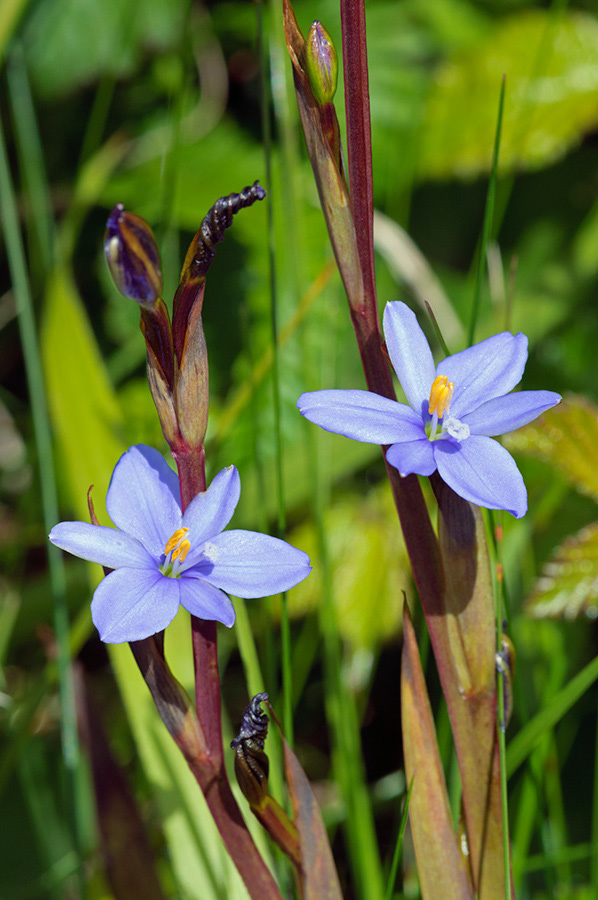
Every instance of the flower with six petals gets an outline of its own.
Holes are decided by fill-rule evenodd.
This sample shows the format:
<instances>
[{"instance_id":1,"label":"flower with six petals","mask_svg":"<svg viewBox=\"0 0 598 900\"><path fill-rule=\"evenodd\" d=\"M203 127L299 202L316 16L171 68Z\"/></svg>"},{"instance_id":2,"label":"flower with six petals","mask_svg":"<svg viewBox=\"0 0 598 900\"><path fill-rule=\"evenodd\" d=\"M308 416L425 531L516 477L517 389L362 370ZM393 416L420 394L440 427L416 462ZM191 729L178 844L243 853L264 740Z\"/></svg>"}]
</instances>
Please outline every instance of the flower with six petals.
<instances>
[{"instance_id":1,"label":"flower with six petals","mask_svg":"<svg viewBox=\"0 0 598 900\"><path fill-rule=\"evenodd\" d=\"M387 459L404 476L411 474L428 476L437 470L442 479L460 496L480 506L493 509L505 509L519 519L527 510L527 492L521 475L509 452L492 438L523 426L560 401L560 395L549 391L523 391L510 393L521 380L528 354L528 341L523 333L502 332L458 353L447 357L435 366L431 350L413 312L401 301L386 304L383 325L389 356L408 401L407 405L368 391L358 390L323 390L301 394L297 405L303 416L326 430L360 441L388 445Z\"/></svg>"},{"instance_id":2,"label":"flower with six petals","mask_svg":"<svg viewBox=\"0 0 598 900\"><path fill-rule=\"evenodd\" d=\"M232 516L240 496L240 479L235 467L231 466L218 473L206 491L198 494L182 513L178 478L158 452L151 447L138 445L130 448L119 460L114 470L106 498L106 507L116 529L83 522L63 522L52 528L49 538L55 545L77 556L112 569L95 591L91 606L92 618L103 642L118 643L142 639L162 630L172 621L181 605L197 617L221 622L230 628L235 620L234 608L225 591L244 598L267 596L293 587L310 573L310 564L306 553L277 538L245 530L224 530Z\"/></svg>"}]
</instances>

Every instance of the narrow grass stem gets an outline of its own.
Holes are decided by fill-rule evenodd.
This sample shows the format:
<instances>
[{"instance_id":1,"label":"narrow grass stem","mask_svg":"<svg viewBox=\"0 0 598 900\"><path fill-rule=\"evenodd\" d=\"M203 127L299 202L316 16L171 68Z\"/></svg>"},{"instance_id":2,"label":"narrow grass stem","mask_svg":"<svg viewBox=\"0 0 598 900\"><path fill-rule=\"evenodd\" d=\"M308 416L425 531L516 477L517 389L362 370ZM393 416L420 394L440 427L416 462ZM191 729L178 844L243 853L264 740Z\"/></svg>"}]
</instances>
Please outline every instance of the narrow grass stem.
<instances>
[{"instance_id":1,"label":"narrow grass stem","mask_svg":"<svg viewBox=\"0 0 598 900\"><path fill-rule=\"evenodd\" d=\"M268 258L272 351L272 387L276 457L276 474L278 509L278 535L283 538L286 528L286 515L284 489L283 454L281 422L279 351L278 328L278 298L276 274L275 241L272 194L273 187L271 158L272 154L270 111L270 99L268 72L268 62L264 37L263 8L261 0L256 5L258 47L260 60L260 99L262 135L263 139L267 189L270 196L267 205ZM286 741L293 747L292 678L291 639L287 597L284 592L281 596L282 604L281 627L281 644L283 703L283 725Z\"/></svg>"},{"instance_id":2,"label":"narrow grass stem","mask_svg":"<svg viewBox=\"0 0 598 900\"><path fill-rule=\"evenodd\" d=\"M16 305L32 413L34 434L37 447L41 497L45 529L47 534L58 519L58 504L50 427L36 331L32 300L4 137L4 130L0 120L0 176L1 214ZM79 861L79 894L84 895L84 882L81 864L81 855L85 833L83 810L86 805L83 795L83 783L79 776L80 756L76 719L73 673L69 642L69 629L64 564L60 551L49 548L48 555L57 655L59 689L61 704L61 738L63 759L67 777L67 801L74 843Z\"/></svg>"},{"instance_id":3,"label":"narrow grass stem","mask_svg":"<svg viewBox=\"0 0 598 900\"><path fill-rule=\"evenodd\" d=\"M500 144L505 92L505 77L503 76L500 93L492 163L490 175L483 224L482 235L478 251L473 303L468 336L468 345L470 346L474 343L477 320L479 312L482 285L486 263L486 253L493 226L497 178L499 148Z\"/></svg>"}]
</instances>

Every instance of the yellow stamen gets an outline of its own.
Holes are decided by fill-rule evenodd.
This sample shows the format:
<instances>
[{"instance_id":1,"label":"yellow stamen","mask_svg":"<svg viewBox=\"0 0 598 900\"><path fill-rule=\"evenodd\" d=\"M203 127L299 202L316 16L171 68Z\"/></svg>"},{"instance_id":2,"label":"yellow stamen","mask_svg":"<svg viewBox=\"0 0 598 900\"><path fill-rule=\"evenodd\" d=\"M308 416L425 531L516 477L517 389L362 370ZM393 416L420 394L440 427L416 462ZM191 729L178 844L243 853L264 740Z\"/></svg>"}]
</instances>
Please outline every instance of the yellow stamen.
<instances>
[{"instance_id":1,"label":"yellow stamen","mask_svg":"<svg viewBox=\"0 0 598 900\"><path fill-rule=\"evenodd\" d=\"M184 562L187 555L191 547L190 540L182 540L178 546L173 550L172 555L172 559L173 561L179 558L180 562Z\"/></svg>"},{"instance_id":2,"label":"yellow stamen","mask_svg":"<svg viewBox=\"0 0 598 900\"><path fill-rule=\"evenodd\" d=\"M454 390L454 384L448 381L447 376L438 376L434 381L431 389L429 401L429 415L436 414L440 420L449 406Z\"/></svg>"},{"instance_id":3,"label":"yellow stamen","mask_svg":"<svg viewBox=\"0 0 598 900\"><path fill-rule=\"evenodd\" d=\"M190 528L184 527L177 530L168 541L165 547L164 552L166 555L177 546L188 532ZM184 552L186 557L190 545L188 541L183 541L176 554L173 554L173 559L176 559L180 554L182 549L185 544L189 545ZM181 561L185 561L183 556Z\"/></svg>"}]
</instances>

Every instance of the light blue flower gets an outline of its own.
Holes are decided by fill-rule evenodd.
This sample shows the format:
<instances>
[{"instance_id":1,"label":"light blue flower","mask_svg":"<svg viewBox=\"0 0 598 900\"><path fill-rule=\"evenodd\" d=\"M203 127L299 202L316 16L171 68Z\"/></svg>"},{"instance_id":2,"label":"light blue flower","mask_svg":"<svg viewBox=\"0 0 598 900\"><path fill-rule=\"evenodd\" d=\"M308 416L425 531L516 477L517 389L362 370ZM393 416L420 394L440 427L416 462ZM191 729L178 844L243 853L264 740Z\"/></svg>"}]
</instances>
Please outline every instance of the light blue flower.
<instances>
[{"instance_id":1,"label":"light blue flower","mask_svg":"<svg viewBox=\"0 0 598 900\"><path fill-rule=\"evenodd\" d=\"M52 528L49 538L55 545L77 556L113 569L101 582L94 594L91 606L92 618L104 642L117 643L142 639L163 630L174 618L180 605L199 618L219 621L229 627L235 622L235 612L231 601L224 591L246 598L266 596L289 589L304 579L310 572L309 559L305 553L274 537L243 530L223 530L230 521L240 496L240 479L235 467L231 466L218 473L206 491L198 494L182 514L178 478L158 452L150 447L139 444L129 449L120 459L115 467L107 494L106 507L116 529L83 522L63 522Z\"/></svg>"},{"instance_id":2,"label":"light blue flower","mask_svg":"<svg viewBox=\"0 0 598 900\"><path fill-rule=\"evenodd\" d=\"M463 498L486 508L507 510L519 519L527 510L527 494L522 477L511 455L492 437L512 431L530 422L546 410L560 402L560 395L549 391L525 391L509 393L521 380L528 354L528 343L525 334L500 333L443 360L435 367L431 350L414 314L404 303L396 301L386 304L383 325L389 356L407 398L408 405L363 390L325 390L301 394L297 405L303 416L326 430L360 441L388 445L387 459L404 476L411 474L428 476L437 470L444 481Z\"/></svg>"}]
</instances>

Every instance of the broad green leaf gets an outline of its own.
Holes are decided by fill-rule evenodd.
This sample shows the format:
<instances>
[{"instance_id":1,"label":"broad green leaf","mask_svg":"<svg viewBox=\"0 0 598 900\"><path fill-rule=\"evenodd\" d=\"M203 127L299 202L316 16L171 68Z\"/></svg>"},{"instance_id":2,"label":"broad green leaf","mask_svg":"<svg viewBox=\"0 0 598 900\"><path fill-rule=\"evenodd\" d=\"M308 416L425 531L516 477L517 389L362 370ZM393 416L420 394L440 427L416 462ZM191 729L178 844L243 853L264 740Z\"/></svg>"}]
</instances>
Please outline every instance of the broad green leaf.
<instances>
[{"instance_id":1,"label":"broad green leaf","mask_svg":"<svg viewBox=\"0 0 598 900\"><path fill-rule=\"evenodd\" d=\"M439 68L429 99L421 136L419 178L473 177L490 169L501 79L506 75L506 92L499 162L499 169L505 172L516 168L539 169L561 157L598 123L598 21L592 16L576 12L556 16L552 12L535 9L522 12L499 21L494 30L475 46L457 52Z\"/></svg>"},{"instance_id":2,"label":"broad green leaf","mask_svg":"<svg viewBox=\"0 0 598 900\"><path fill-rule=\"evenodd\" d=\"M364 499L348 497L334 503L324 514L338 625L342 637L356 647L370 648L399 632L404 591L411 579L406 551L397 521L391 492L385 483L369 491ZM315 567L308 578L289 593L289 608L291 615L300 615L320 607L323 589L321 568L318 564L317 536L312 526L304 525L296 529L290 537L291 542L308 552Z\"/></svg>"},{"instance_id":3,"label":"broad green leaf","mask_svg":"<svg viewBox=\"0 0 598 900\"><path fill-rule=\"evenodd\" d=\"M94 498L100 515L113 467L126 448L121 439L122 417L95 340L71 274L66 268L58 268L50 279L47 291L41 337L43 362L50 410L59 454L59 478L67 490L71 506L81 518L87 519L87 490L94 484Z\"/></svg>"},{"instance_id":4,"label":"broad green leaf","mask_svg":"<svg viewBox=\"0 0 598 900\"><path fill-rule=\"evenodd\" d=\"M183 0L154 0L144 5L142 11L136 2L107 3L102 0L43 0L37 4L24 29L23 36L28 68L37 91L46 96L62 95L106 73L118 77L129 73L141 60L143 51L148 45L156 49L163 49L173 45L180 37L187 5Z\"/></svg>"},{"instance_id":5,"label":"broad green leaf","mask_svg":"<svg viewBox=\"0 0 598 900\"><path fill-rule=\"evenodd\" d=\"M505 437L503 442L507 448L542 460L551 464L565 479L583 493L598 501L598 408L583 396L569 395L558 405L530 424Z\"/></svg>"},{"instance_id":6,"label":"broad green leaf","mask_svg":"<svg viewBox=\"0 0 598 900\"><path fill-rule=\"evenodd\" d=\"M443 897L461 900L475 897L469 866L460 848L452 823L446 784L436 736L436 732L415 634L407 607L404 616L404 640L401 670L401 715L405 762L405 773L408 783L413 783L409 807L409 814L422 897Z\"/></svg>"},{"instance_id":7,"label":"broad green leaf","mask_svg":"<svg viewBox=\"0 0 598 900\"><path fill-rule=\"evenodd\" d=\"M557 548L549 562L546 563L530 597L527 602L527 611L537 617L562 617L571 619L584 614L590 618L596 618L598 614L598 523L593 523L565 541Z\"/></svg>"}]
</instances>

